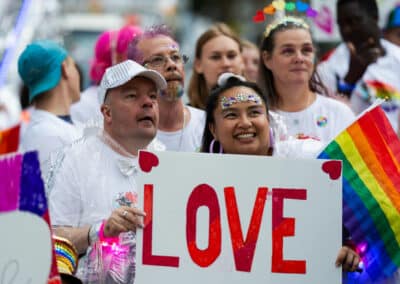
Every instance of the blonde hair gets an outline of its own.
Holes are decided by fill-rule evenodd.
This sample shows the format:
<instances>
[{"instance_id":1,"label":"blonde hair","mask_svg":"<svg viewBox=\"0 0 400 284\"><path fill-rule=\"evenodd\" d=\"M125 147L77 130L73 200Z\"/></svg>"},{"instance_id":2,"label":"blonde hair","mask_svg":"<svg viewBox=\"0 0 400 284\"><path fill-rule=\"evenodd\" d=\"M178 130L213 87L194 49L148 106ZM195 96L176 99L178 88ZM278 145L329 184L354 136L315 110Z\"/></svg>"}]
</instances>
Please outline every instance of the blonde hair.
<instances>
[{"instance_id":1,"label":"blonde hair","mask_svg":"<svg viewBox=\"0 0 400 284\"><path fill-rule=\"evenodd\" d=\"M188 96L190 105L197 108L205 109L209 92L205 79L203 74L198 73L193 66L192 74L188 89ZM224 23L217 23L204 32L198 39L196 43L195 52L195 56L196 60L200 60L202 53L203 46L209 41L214 38L221 35L226 36L232 39L237 42L241 53L242 47L241 41L237 34L227 25Z\"/></svg>"},{"instance_id":2,"label":"blonde hair","mask_svg":"<svg viewBox=\"0 0 400 284\"><path fill-rule=\"evenodd\" d=\"M243 50L245 48L246 48L259 50L258 46L252 42L248 40L244 39L243 39L241 43L242 45Z\"/></svg>"}]
</instances>

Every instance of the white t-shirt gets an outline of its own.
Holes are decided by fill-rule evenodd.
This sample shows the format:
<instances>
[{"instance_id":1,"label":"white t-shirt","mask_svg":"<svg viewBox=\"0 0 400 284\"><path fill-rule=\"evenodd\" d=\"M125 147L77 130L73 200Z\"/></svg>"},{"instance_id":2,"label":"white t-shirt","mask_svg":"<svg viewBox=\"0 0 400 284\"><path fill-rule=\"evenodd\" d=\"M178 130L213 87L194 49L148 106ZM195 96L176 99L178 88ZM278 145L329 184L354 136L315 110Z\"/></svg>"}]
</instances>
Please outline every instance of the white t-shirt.
<instances>
[{"instance_id":1,"label":"white t-shirt","mask_svg":"<svg viewBox=\"0 0 400 284\"><path fill-rule=\"evenodd\" d=\"M49 203L49 207L52 226L64 226L81 227L98 223L108 218L114 210L120 206L118 200L122 197L134 202L137 195L137 189L136 178L138 170L138 162L136 157L125 157L114 151L104 140L103 131L99 128L99 134L85 136L59 153L60 159L56 159L56 164L52 166L52 171L46 181ZM92 277L100 279L111 276L103 271L108 266L104 263L111 263L110 269L117 262L123 258L119 257L115 258L111 254L103 255L102 261L91 257L95 251L102 248L96 246L88 248L86 255L80 259L77 274L80 279L87 281ZM153 150L163 150L162 144L154 140L147 148ZM126 273L122 266L127 264L119 263L114 267L118 272ZM134 261L134 246L129 251L129 261ZM134 267L129 266L129 280L134 274ZM129 235L134 245L135 237L129 233L123 233ZM110 279L103 283L114 283Z\"/></svg>"},{"instance_id":2,"label":"white t-shirt","mask_svg":"<svg viewBox=\"0 0 400 284\"><path fill-rule=\"evenodd\" d=\"M98 99L97 86L91 86L81 93L80 100L71 106L71 116L73 120L84 124L92 120L102 120L103 117L100 110L100 104Z\"/></svg>"},{"instance_id":3,"label":"white t-shirt","mask_svg":"<svg viewBox=\"0 0 400 284\"><path fill-rule=\"evenodd\" d=\"M362 77L357 83L351 97L351 107L357 115L370 106L375 99L374 95L377 89L374 85L379 84L384 84L400 93L400 48L386 40L381 39L381 43L386 51L386 55L379 58L376 63L370 64ZM322 81L332 93L337 93L336 74L342 79L346 76L349 69L350 53L346 45L342 42L334 51L327 60L320 63L317 69ZM381 104L394 129L397 133L398 128L399 102L393 100Z\"/></svg>"},{"instance_id":4,"label":"white t-shirt","mask_svg":"<svg viewBox=\"0 0 400 284\"><path fill-rule=\"evenodd\" d=\"M14 93L7 87L2 87L0 90L0 131L14 126L20 121L21 107L18 95Z\"/></svg>"},{"instance_id":5,"label":"white t-shirt","mask_svg":"<svg viewBox=\"0 0 400 284\"><path fill-rule=\"evenodd\" d=\"M43 176L45 176L48 170L48 160L51 153L59 150L63 147L70 144L81 136L81 130L77 127L59 118L55 115L46 111L36 109L31 112L31 118L29 123L23 134L20 145L20 150L25 151L38 150L39 154L39 159Z\"/></svg>"},{"instance_id":6,"label":"white t-shirt","mask_svg":"<svg viewBox=\"0 0 400 284\"><path fill-rule=\"evenodd\" d=\"M166 147L166 150L171 151L192 152L200 150L204 130L206 117L204 111L190 106L186 106L190 112L190 120L183 129L177 131L171 132L167 132L159 130L157 132L157 139L161 141Z\"/></svg>"},{"instance_id":7,"label":"white t-shirt","mask_svg":"<svg viewBox=\"0 0 400 284\"><path fill-rule=\"evenodd\" d=\"M302 139L292 138L287 139L289 140L277 141L274 146L273 156L277 157L286 158L311 159L315 159L321 152L326 144L318 140L311 138Z\"/></svg>"},{"instance_id":8,"label":"white t-shirt","mask_svg":"<svg viewBox=\"0 0 400 284\"><path fill-rule=\"evenodd\" d=\"M355 115L348 106L338 101L318 94L315 101L310 106L303 110L298 112L287 112L278 110L274 112L281 118L287 129L286 137L278 137L278 140L284 140L290 137L298 138L302 139L311 138L318 140L324 143L328 143L329 142L354 121Z\"/></svg>"},{"instance_id":9,"label":"white t-shirt","mask_svg":"<svg viewBox=\"0 0 400 284\"><path fill-rule=\"evenodd\" d=\"M61 165L54 176L54 180L49 191L49 204L51 220L53 225L66 225L76 227L80 227L93 224L109 217L114 208L114 203L115 199L120 192L136 192L135 171L129 176L125 176L120 170L118 164L118 159L126 160L137 168L137 163L136 159L124 157L115 152L95 135L82 139L65 150L65 155Z\"/></svg>"}]
</instances>

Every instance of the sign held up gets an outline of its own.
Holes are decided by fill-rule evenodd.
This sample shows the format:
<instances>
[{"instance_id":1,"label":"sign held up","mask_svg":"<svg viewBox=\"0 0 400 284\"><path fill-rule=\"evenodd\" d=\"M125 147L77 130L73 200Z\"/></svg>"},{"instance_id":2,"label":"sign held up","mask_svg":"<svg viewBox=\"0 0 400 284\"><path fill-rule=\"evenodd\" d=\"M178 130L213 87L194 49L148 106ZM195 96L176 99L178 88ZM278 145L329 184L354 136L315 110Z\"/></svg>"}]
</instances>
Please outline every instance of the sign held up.
<instances>
[{"instance_id":1,"label":"sign held up","mask_svg":"<svg viewBox=\"0 0 400 284\"><path fill-rule=\"evenodd\" d=\"M193 153L153 152L141 152L139 159L141 170L139 177L139 203L146 213L144 229L137 234L136 278L135 283L154 283L167 280L176 283L205 283L242 283L247 280L256 283L341 283L341 269L334 266L337 254L341 246L342 215L341 208L341 162L321 160L290 160L265 157L234 155L216 155Z\"/></svg>"}]
</instances>

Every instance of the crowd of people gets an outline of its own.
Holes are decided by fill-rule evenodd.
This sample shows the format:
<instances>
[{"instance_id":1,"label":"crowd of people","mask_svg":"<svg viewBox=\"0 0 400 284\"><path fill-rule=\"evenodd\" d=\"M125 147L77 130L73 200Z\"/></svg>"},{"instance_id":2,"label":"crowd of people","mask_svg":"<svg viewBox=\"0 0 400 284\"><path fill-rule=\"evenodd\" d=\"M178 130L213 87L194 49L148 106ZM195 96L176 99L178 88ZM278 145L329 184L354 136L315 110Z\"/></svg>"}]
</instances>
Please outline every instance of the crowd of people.
<instances>
[{"instance_id":1,"label":"crowd of people","mask_svg":"<svg viewBox=\"0 0 400 284\"><path fill-rule=\"evenodd\" d=\"M106 31L99 36L94 47L94 56L90 68L91 87L81 93L79 72L73 59L63 47L49 40L35 41L28 45L19 57L18 71L23 82L29 91L30 118L21 135L20 151L38 150L43 178L45 182L54 234L71 242L80 257L75 277L84 283L133 283L135 275L135 230L143 227L144 212L135 206L137 198L136 177L138 173L137 152L142 149L169 151L220 153L305 158L315 158L319 151L379 97L377 85L386 91L386 102L382 105L394 129L399 133L400 117L399 102L389 94L400 92L400 47L396 46L400 27L400 7L392 11L383 34L378 25L378 7L375 0L337 0L337 22L343 42L319 63L316 45L311 35L309 23L300 17L285 16L277 19L266 27L258 46L240 37L225 23L214 24L199 37L194 48L193 69L191 78L186 78L184 66L189 57L181 53L179 44L169 28L162 24L150 27L126 26L117 31ZM354 272L358 268L360 257L345 234L336 260L332 259L332 265L343 266L344 270ZM102 241L112 239L124 249L124 254L115 255L107 249ZM185 105L182 99L186 89L190 104Z\"/></svg>"}]
</instances>

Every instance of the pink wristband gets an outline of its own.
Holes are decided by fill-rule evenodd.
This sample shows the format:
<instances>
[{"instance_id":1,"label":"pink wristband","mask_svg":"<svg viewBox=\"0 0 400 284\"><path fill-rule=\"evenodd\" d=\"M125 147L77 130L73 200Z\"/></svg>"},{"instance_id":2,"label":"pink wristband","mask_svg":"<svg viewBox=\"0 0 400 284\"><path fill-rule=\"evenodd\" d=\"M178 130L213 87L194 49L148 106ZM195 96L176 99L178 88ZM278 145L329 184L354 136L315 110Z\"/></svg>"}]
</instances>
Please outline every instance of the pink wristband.
<instances>
[{"instance_id":1,"label":"pink wristband","mask_svg":"<svg viewBox=\"0 0 400 284\"><path fill-rule=\"evenodd\" d=\"M99 239L101 242L114 243L118 243L119 241L119 237L105 237L104 234L104 228L106 221L107 220L103 220L99 229L98 234Z\"/></svg>"}]
</instances>

